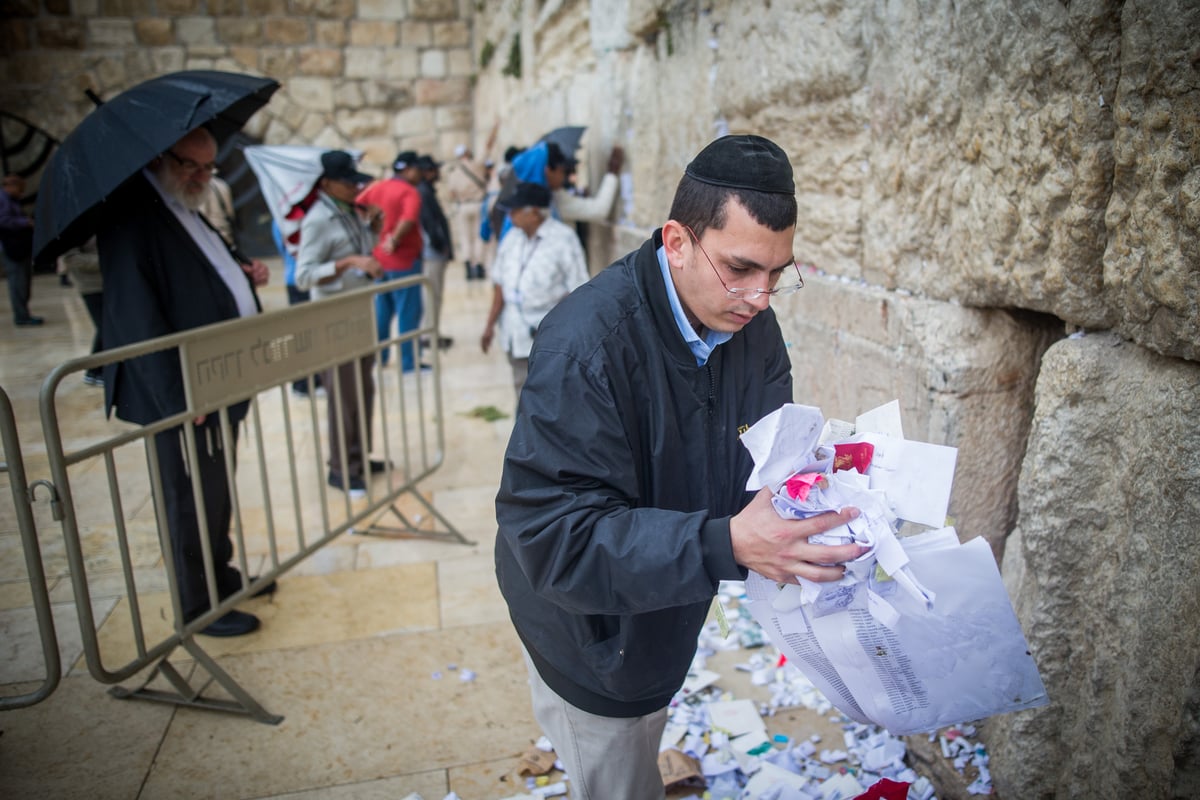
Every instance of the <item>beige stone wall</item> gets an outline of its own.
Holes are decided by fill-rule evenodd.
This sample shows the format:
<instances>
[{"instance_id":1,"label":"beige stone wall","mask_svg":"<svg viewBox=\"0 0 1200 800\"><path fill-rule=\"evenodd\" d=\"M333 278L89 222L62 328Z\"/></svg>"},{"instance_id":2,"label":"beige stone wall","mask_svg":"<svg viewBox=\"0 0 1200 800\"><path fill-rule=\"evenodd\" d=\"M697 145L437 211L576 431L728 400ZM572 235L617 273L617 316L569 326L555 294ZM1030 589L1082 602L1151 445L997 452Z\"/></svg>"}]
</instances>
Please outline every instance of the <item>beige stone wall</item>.
<instances>
[{"instance_id":1,"label":"beige stone wall","mask_svg":"<svg viewBox=\"0 0 1200 800\"><path fill-rule=\"evenodd\" d=\"M757 131L776 139L793 157L801 209L796 253L823 271L968 306L1016 308L1048 314L1076 327L1109 328L1162 354L1200 360L1200 108L1195 43L1200 35L1200 7L1189 1L1049 4L1027 0L970 4L833 2L816 4L750 3L668 4L662 13L643 0L515 2L489 4L476 16L477 40L496 43L497 56L479 78L475 101L479 129L494 117L502 121L501 142L527 144L552 125L589 124L587 163L595 171L612 143L626 146L634 190L626 222L644 230L660 222L686 159L719 131ZM512 38L521 40L524 70L519 79L500 74Z\"/></svg>"},{"instance_id":2,"label":"beige stone wall","mask_svg":"<svg viewBox=\"0 0 1200 800\"><path fill-rule=\"evenodd\" d=\"M521 76L505 76L496 63L481 72L475 97L476 120L501 119L501 143L527 144L557 124L588 125L583 161L595 175L613 143L626 147L628 187L610 228L592 236L593 269L629 249L664 220L676 182L689 158L718 133L755 131L778 141L791 155L798 186L797 256L811 268L809 286L798 298L775 304L793 359L797 398L844 417L894 397L901 401L908 435L960 448L952 510L962 537L986 536L1004 563L1014 600L1051 692L1049 709L1002 717L991 728L994 773L1005 796L1193 796L1200 762L1200 660L1192 637L1174 638L1168 628L1194 616L1197 507L1190 488L1200 470L1194 439L1200 341L1200 6L1189 0L1117 0L880 3L858 0L800 3L759 2L655 3L645 0L550 0L539 4L491 3L476 16L477 43L521 41ZM1062 353L1087 352L1087 369L1074 369ZM962 787L939 786L939 797L966 796ZM1018 519L1023 537L1008 541ZM1143 617L1161 626L1138 630ZM1084 328L1084 340L1063 338Z\"/></svg>"},{"instance_id":3,"label":"beige stone wall","mask_svg":"<svg viewBox=\"0 0 1200 800\"><path fill-rule=\"evenodd\" d=\"M5 5L11 11L0 23L0 106L61 138L92 108L82 89L91 88L103 99L157 74L185 69L214 69L268 75L283 85L267 106L249 121L246 130L270 144L312 144L363 149L366 170L384 175L398 150L408 148L449 158L455 145L468 140L472 125L472 81L477 66L471 57L471 4L457 0L49 0L41 4L28 0Z\"/></svg>"}]
</instances>

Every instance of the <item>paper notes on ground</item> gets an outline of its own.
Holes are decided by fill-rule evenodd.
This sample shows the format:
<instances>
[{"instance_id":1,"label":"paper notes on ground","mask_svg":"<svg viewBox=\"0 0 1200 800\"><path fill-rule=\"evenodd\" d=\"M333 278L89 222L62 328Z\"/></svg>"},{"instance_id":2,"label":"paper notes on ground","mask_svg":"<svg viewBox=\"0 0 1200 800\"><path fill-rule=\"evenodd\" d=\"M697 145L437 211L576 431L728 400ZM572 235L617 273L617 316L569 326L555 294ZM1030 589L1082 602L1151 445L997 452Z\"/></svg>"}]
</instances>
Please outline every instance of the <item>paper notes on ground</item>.
<instances>
[{"instance_id":1,"label":"paper notes on ground","mask_svg":"<svg viewBox=\"0 0 1200 800\"><path fill-rule=\"evenodd\" d=\"M741 437L756 462L748 490L771 486L775 508L784 518L799 519L852 505L862 512L857 520L811 539L824 544L857 543L871 549L847 567L839 582L779 585L751 572L746 584L749 610L776 646L849 718L882 726L895 735L920 733L964 721L1047 704L1048 698L986 541L978 538L961 545L953 528L944 527L956 457L956 449L902 439L898 405L894 402L859 416L854 425L835 420L826 423L817 408L789 404L767 416ZM898 539L897 519L930 527L930 531Z\"/></svg>"},{"instance_id":2,"label":"paper notes on ground","mask_svg":"<svg viewBox=\"0 0 1200 800\"><path fill-rule=\"evenodd\" d=\"M697 760L685 754L677 749L671 748L660 751L658 758L658 767L663 780L664 788L687 782L696 782L703 783L703 773Z\"/></svg>"},{"instance_id":3,"label":"paper notes on ground","mask_svg":"<svg viewBox=\"0 0 1200 800\"><path fill-rule=\"evenodd\" d=\"M555 752L551 751L547 752L535 746L528 749L521 757L517 771L519 775L530 775L535 776L547 774L553 769L557 758Z\"/></svg>"}]
</instances>

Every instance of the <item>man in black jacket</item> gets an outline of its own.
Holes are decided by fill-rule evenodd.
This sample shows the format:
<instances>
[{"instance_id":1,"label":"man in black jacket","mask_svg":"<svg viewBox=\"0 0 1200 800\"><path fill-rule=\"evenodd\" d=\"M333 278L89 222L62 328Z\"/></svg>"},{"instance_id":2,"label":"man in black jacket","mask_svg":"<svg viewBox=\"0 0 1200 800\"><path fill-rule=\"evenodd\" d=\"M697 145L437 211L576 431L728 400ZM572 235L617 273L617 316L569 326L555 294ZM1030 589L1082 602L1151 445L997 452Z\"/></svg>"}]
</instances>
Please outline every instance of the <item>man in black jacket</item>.
<instances>
[{"instance_id":1,"label":"man in black jacket","mask_svg":"<svg viewBox=\"0 0 1200 800\"><path fill-rule=\"evenodd\" d=\"M14 172L3 176L3 190L0 194L0 259L6 275L14 321L16 326L35 326L43 324L44 319L30 314L28 307L31 293L32 271L33 220L22 210L21 201L26 186L24 178Z\"/></svg>"},{"instance_id":2,"label":"man in black jacket","mask_svg":"<svg viewBox=\"0 0 1200 800\"><path fill-rule=\"evenodd\" d=\"M455 257L450 226L438 197L435 184L440 180L440 164L429 155L420 155L416 163L421 171L421 181L416 185L421 198L420 221L424 242L422 253L422 265L424 273L432 283L432 302L425 306L425 317L424 324L429 325L440 319L446 264ZM442 336L437 344L443 349L451 345L453 340Z\"/></svg>"},{"instance_id":3,"label":"man in black jacket","mask_svg":"<svg viewBox=\"0 0 1200 800\"><path fill-rule=\"evenodd\" d=\"M131 179L104 205L108 210L99 224L97 242L104 287L102 340L109 349L261 311L254 286L265 284L269 273L264 263L239 259L198 211L208 193L208 182L214 172L217 147L214 137L202 127L184 136ZM211 608L206 582L198 506L187 466L183 427L174 427L155 436L164 504L185 622L197 618ZM232 509L223 450L228 446L235 464L237 427L249 407L243 402L228 408L233 441L224 443L218 413L201 416L193 421L204 514L219 600L242 588L242 575L230 563L233 553L229 532ZM124 421L145 425L181 412L186 408L178 351L171 349L107 365L104 374L106 410ZM253 632L260 624L255 615L232 610L201 630L211 636L235 636ZM259 592L274 590L272 583Z\"/></svg>"},{"instance_id":4,"label":"man in black jacket","mask_svg":"<svg viewBox=\"0 0 1200 800\"><path fill-rule=\"evenodd\" d=\"M574 794L611 800L643 800L664 796L656 760L669 702L686 677L701 629L720 581L744 579L750 568L776 581L840 579L841 563L862 554L856 545L831 547L808 543L808 537L843 524L858 514L853 508L804 520L783 520L772 508L769 488L751 496L744 488L753 464L737 438L744 429L793 398L788 355L769 301L773 294L794 291L802 284L791 250L797 214L792 171L785 152L758 136L728 136L711 143L688 166L675 195L669 219L642 247L603 271L557 306L538 329L497 496L496 568L500 586L526 653L536 717L568 770Z\"/></svg>"}]
</instances>

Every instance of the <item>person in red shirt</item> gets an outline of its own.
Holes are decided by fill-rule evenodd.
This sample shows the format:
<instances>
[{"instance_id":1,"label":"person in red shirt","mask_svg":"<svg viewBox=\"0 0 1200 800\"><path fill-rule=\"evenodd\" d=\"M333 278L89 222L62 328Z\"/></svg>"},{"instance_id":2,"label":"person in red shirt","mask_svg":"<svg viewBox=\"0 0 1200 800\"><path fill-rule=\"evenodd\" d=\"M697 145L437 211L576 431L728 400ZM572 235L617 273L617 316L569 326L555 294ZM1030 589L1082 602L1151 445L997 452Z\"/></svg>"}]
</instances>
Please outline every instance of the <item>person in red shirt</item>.
<instances>
[{"instance_id":1,"label":"person in red shirt","mask_svg":"<svg viewBox=\"0 0 1200 800\"><path fill-rule=\"evenodd\" d=\"M382 216L378 241L372 251L382 269L379 283L420 274L423 239L419 222L421 202L416 186L421 176L415 151L402 151L395 158L392 178L376 181L357 195L356 203L376 209ZM376 294L377 333L380 342L390 338L392 319L396 317L399 335L417 329L422 315L421 286L413 286ZM413 341L401 343L401 366L406 373L417 367ZM389 359L390 347L380 353L381 362L386 365Z\"/></svg>"}]
</instances>

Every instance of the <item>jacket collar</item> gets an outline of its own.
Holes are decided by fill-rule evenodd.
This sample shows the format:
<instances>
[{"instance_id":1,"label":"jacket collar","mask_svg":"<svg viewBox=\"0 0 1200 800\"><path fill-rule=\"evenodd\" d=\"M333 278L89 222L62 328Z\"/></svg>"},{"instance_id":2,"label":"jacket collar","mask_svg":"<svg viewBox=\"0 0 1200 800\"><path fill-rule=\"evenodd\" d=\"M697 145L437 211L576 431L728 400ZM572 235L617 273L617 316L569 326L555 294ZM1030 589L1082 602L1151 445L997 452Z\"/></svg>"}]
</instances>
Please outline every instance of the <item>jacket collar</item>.
<instances>
[{"instance_id":1,"label":"jacket collar","mask_svg":"<svg viewBox=\"0 0 1200 800\"><path fill-rule=\"evenodd\" d=\"M675 359L696 368L696 360L678 328L671 306L657 257L657 251L662 245L662 229L658 228L636 253L632 266L639 291L644 299L651 317L670 355Z\"/></svg>"}]
</instances>

